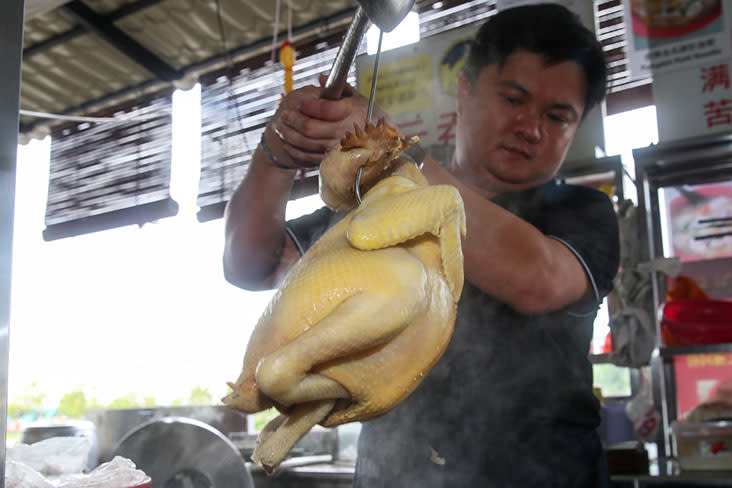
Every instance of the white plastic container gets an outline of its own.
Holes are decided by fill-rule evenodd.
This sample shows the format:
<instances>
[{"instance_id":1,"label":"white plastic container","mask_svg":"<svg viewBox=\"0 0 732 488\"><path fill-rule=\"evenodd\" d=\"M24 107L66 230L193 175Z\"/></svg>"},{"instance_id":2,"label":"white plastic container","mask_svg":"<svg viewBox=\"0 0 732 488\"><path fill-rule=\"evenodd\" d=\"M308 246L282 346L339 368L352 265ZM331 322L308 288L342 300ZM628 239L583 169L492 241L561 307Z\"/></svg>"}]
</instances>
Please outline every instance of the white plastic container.
<instances>
[{"instance_id":1,"label":"white plastic container","mask_svg":"<svg viewBox=\"0 0 732 488\"><path fill-rule=\"evenodd\" d=\"M681 470L732 470L732 421L688 422L674 421L672 425L672 431L676 442L678 459Z\"/></svg>"}]
</instances>

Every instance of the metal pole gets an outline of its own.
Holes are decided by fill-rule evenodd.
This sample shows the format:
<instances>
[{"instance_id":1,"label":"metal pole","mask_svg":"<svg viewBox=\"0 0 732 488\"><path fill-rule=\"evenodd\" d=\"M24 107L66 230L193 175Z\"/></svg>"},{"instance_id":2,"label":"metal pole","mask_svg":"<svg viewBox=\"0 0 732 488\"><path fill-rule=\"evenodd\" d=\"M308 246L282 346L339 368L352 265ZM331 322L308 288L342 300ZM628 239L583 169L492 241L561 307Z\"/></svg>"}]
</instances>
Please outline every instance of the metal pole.
<instances>
[{"instance_id":1,"label":"metal pole","mask_svg":"<svg viewBox=\"0 0 732 488\"><path fill-rule=\"evenodd\" d=\"M344 88L349 70L357 53L358 48L363 37L370 22L365 10L359 6L350 25L348 30L345 35L330 72L325 84L322 94L323 98L334 100L340 99Z\"/></svg>"},{"instance_id":2,"label":"metal pole","mask_svg":"<svg viewBox=\"0 0 732 488\"><path fill-rule=\"evenodd\" d=\"M0 53L0 88L0 400L0 417L3 421L0 437L0 487L5 488L6 434L8 395L9 321L10 317L10 294L14 213L19 110L24 0L4 0L0 20L0 46L4 46Z\"/></svg>"}]
</instances>

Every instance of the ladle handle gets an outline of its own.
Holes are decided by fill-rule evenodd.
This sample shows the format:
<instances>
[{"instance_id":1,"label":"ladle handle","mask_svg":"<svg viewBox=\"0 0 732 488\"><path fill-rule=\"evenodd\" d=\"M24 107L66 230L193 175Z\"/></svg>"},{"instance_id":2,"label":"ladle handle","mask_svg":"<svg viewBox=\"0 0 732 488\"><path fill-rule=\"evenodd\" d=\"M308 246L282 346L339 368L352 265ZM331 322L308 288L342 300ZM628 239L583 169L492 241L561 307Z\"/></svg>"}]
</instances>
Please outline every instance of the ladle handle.
<instances>
[{"instance_id":1,"label":"ladle handle","mask_svg":"<svg viewBox=\"0 0 732 488\"><path fill-rule=\"evenodd\" d=\"M321 96L326 99L335 100L340 99L344 88L349 70L352 64L362 39L370 22L365 10L359 6L347 31L334 61L323 90Z\"/></svg>"}]
</instances>

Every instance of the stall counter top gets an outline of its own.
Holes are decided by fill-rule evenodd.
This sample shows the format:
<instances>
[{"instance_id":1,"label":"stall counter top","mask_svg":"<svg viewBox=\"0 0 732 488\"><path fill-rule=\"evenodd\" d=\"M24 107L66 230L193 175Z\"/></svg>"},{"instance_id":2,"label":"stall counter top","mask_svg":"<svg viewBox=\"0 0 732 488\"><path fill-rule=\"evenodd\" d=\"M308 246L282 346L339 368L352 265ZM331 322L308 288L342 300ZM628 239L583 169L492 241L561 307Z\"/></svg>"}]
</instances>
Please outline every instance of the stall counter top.
<instances>
[{"instance_id":1,"label":"stall counter top","mask_svg":"<svg viewBox=\"0 0 732 488\"><path fill-rule=\"evenodd\" d=\"M660 486L682 486L686 488L725 487L732 487L732 470L728 471L686 471L679 474L669 475L611 475L610 488L620 488L631 487L636 488Z\"/></svg>"}]
</instances>

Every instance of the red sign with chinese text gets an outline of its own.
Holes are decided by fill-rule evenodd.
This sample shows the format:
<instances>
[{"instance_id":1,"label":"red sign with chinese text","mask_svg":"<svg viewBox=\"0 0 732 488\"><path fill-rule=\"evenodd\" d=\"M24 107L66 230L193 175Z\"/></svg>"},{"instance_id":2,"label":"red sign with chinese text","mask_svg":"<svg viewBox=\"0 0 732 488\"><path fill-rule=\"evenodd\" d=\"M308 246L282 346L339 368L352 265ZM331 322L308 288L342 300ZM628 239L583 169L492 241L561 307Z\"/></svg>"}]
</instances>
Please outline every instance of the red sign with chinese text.
<instances>
[{"instance_id":1,"label":"red sign with chinese text","mask_svg":"<svg viewBox=\"0 0 732 488\"><path fill-rule=\"evenodd\" d=\"M695 407L703 402L719 400L717 397L722 388L732 382L732 353L708 353L674 356L674 363L678 418L682 418Z\"/></svg>"}]
</instances>

